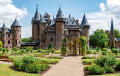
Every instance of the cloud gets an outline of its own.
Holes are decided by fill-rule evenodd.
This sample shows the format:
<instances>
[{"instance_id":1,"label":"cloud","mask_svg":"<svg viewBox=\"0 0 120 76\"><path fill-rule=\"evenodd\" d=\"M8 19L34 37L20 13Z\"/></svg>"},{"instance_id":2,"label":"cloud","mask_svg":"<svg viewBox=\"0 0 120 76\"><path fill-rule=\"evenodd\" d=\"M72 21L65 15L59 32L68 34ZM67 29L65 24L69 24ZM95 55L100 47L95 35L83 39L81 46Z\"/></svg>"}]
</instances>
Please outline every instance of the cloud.
<instances>
[{"instance_id":1,"label":"cloud","mask_svg":"<svg viewBox=\"0 0 120 76\"><path fill-rule=\"evenodd\" d=\"M88 20L89 18L89 22L91 25L90 34L92 34L94 30L95 31L96 29L100 29L109 30L110 28L111 22L111 18L113 18L114 22L114 28L119 30L120 32L120 26L119 28L120 22L120 13L119 15L120 11L120 0L106 0L106 3L100 3L99 9L100 7L100 12L90 13L87 14Z\"/></svg>"},{"instance_id":2,"label":"cloud","mask_svg":"<svg viewBox=\"0 0 120 76\"><path fill-rule=\"evenodd\" d=\"M31 36L32 34L32 26L30 25L31 26L23 27L22 28L22 33L21 31L22 38L26 38Z\"/></svg>"},{"instance_id":3,"label":"cloud","mask_svg":"<svg viewBox=\"0 0 120 76\"><path fill-rule=\"evenodd\" d=\"M23 5L22 9L17 8L16 6L12 4L14 2L11 0L0 0L0 28L3 24L5 20L5 22L7 27L11 27L10 26L13 22L17 14L17 16L19 20L22 19L26 14L27 16L27 10Z\"/></svg>"}]
</instances>

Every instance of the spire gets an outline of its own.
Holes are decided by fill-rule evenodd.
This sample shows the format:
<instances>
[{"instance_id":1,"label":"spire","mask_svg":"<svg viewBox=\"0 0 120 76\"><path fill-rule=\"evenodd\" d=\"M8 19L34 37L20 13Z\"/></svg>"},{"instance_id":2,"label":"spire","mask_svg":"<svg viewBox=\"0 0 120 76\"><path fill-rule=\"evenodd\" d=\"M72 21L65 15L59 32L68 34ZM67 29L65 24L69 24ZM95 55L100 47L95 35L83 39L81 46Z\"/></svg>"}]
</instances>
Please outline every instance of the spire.
<instances>
[{"instance_id":1,"label":"spire","mask_svg":"<svg viewBox=\"0 0 120 76\"><path fill-rule=\"evenodd\" d=\"M111 19L111 30L109 31L114 31L114 28L113 19Z\"/></svg>"},{"instance_id":2,"label":"spire","mask_svg":"<svg viewBox=\"0 0 120 76\"><path fill-rule=\"evenodd\" d=\"M40 20L38 10L38 5L36 5L36 12L35 13L34 20Z\"/></svg>"},{"instance_id":3,"label":"spire","mask_svg":"<svg viewBox=\"0 0 120 76\"><path fill-rule=\"evenodd\" d=\"M10 26L20 26L19 21L18 23L17 17L16 17L12 25Z\"/></svg>"},{"instance_id":4,"label":"spire","mask_svg":"<svg viewBox=\"0 0 120 76\"><path fill-rule=\"evenodd\" d=\"M2 29L6 29L5 23L3 23Z\"/></svg>"},{"instance_id":5,"label":"spire","mask_svg":"<svg viewBox=\"0 0 120 76\"><path fill-rule=\"evenodd\" d=\"M84 14L81 24L81 26L85 25L89 25L85 14Z\"/></svg>"},{"instance_id":6,"label":"spire","mask_svg":"<svg viewBox=\"0 0 120 76\"><path fill-rule=\"evenodd\" d=\"M53 16L53 21L54 19L54 14Z\"/></svg>"},{"instance_id":7,"label":"spire","mask_svg":"<svg viewBox=\"0 0 120 76\"><path fill-rule=\"evenodd\" d=\"M63 18L62 11L59 5L59 8L56 18Z\"/></svg>"}]
</instances>

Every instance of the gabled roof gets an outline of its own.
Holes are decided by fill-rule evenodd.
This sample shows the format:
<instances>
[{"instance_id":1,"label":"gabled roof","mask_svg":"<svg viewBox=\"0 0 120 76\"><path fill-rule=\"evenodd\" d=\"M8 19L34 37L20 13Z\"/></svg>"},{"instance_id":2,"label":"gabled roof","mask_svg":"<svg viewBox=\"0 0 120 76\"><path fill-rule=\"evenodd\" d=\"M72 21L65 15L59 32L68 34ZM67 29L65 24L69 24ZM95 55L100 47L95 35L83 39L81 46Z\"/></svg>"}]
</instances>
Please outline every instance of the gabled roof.
<instances>
[{"instance_id":1,"label":"gabled roof","mask_svg":"<svg viewBox=\"0 0 120 76\"><path fill-rule=\"evenodd\" d=\"M10 26L20 26L19 21L18 23L17 17L16 17L12 25Z\"/></svg>"},{"instance_id":2,"label":"gabled roof","mask_svg":"<svg viewBox=\"0 0 120 76\"><path fill-rule=\"evenodd\" d=\"M109 31L114 31L114 28L113 19L111 19L111 30Z\"/></svg>"},{"instance_id":3,"label":"gabled roof","mask_svg":"<svg viewBox=\"0 0 120 76\"><path fill-rule=\"evenodd\" d=\"M36 10L33 20L40 20L40 17L38 11L38 5L36 5Z\"/></svg>"},{"instance_id":4,"label":"gabled roof","mask_svg":"<svg viewBox=\"0 0 120 76\"><path fill-rule=\"evenodd\" d=\"M63 18L62 13L62 11L60 7L59 8L56 18Z\"/></svg>"},{"instance_id":5,"label":"gabled roof","mask_svg":"<svg viewBox=\"0 0 120 76\"><path fill-rule=\"evenodd\" d=\"M5 22L2 27L2 29L6 29Z\"/></svg>"},{"instance_id":6,"label":"gabled roof","mask_svg":"<svg viewBox=\"0 0 120 76\"><path fill-rule=\"evenodd\" d=\"M89 25L88 21L87 20L86 15L84 14L81 24L81 26L85 25Z\"/></svg>"}]
</instances>

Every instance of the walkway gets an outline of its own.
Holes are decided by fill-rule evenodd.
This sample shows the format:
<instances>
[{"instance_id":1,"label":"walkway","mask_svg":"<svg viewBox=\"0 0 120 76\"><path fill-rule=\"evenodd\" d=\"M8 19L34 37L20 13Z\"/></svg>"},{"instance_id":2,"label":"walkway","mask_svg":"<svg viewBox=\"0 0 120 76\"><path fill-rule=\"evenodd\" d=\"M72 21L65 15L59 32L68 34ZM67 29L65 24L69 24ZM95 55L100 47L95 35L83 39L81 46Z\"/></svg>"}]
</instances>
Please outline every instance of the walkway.
<instances>
[{"instance_id":1,"label":"walkway","mask_svg":"<svg viewBox=\"0 0 120 76\"><path fill-rule=\"evenodd\" d=\"M64 59L57 64L53 66L52 67L49 71L43 74L42 76L84 76L84 70L83 69L84 67L81 60L81 56L67 56L69 57L64 57Z\"/></svg>"}]
</instances>

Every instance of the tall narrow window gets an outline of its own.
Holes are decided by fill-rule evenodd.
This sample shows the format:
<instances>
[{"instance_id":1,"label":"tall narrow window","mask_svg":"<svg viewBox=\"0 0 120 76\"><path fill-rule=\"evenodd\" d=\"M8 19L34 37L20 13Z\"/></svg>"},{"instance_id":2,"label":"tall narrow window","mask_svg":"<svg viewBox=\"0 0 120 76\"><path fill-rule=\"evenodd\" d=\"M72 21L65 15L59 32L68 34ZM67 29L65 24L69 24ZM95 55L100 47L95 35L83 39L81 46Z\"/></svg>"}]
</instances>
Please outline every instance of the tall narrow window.
<instances>
[{"instance_id":1,"label":"tall narrow window","mask_svg":"<svg viewBox=\"0 0 120 76\"><path fill-rule=\"evenodd\" d=\"M53 38L51 38L51 41L53 41Z\"/></svg>"},{"instance_id":2,"label":"tall narrow window","mask_svg":"<svg viewBox=\"0 0 120 76\"><path fill-rule=\"evenodd\" d=\"M16 43L17 45L17 41L16 39Z\"/></svg>"},{"instance_id":3,"label":"tall narrow window","mask_svg":"<svg viewBox=\"0 0 120 76\"><path fill-rule=\"evenodd\" d=\"M10 37L10 34L8 34L8 37Z\"/></svg>"},{"instance_id":4,"label":"tall narrow window","mask_svg":"<svg viewBox=\"0 0 120 76\"><path fill-rule=\"evenodd\" d=\"M10 40L8 40L8 44L10 44Z\"/></svg>"}]
</instances>

